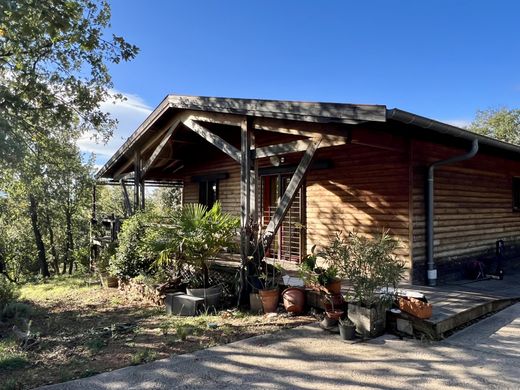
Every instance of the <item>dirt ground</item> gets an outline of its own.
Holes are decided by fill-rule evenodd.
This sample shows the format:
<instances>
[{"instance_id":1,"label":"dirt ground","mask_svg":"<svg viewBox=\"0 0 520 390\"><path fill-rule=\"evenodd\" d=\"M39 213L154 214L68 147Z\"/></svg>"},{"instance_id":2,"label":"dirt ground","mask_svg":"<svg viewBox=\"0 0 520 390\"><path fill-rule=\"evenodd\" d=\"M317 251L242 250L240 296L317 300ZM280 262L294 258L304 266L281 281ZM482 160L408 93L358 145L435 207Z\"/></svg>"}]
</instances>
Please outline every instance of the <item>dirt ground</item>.
<instances>
[{"instance_id":1,"label":"dirt ground","mask_svg":"<svg viewBox=\"0 0 520 390\"><path fill-rule=\"evenodd\" d=\"M19 347L12 330L12 322L0 324L0 389L23 389L85 377L127 366L134 365L227 343L315 321L314 317L308 316L290 317L286 315L269 316L255 315L233 310L197 317L183 317L165 316L163 308L153 306L135 297L126 296L116 289L104 289L96 285L88 285L82 278L62 278L48 283L25 286L22 290L22 300L32 308L30 316L30 330L36 341L34 346L25 351ZM18 329L25 331L28 324L16 319Z\"/></svg>"}]
</instances>

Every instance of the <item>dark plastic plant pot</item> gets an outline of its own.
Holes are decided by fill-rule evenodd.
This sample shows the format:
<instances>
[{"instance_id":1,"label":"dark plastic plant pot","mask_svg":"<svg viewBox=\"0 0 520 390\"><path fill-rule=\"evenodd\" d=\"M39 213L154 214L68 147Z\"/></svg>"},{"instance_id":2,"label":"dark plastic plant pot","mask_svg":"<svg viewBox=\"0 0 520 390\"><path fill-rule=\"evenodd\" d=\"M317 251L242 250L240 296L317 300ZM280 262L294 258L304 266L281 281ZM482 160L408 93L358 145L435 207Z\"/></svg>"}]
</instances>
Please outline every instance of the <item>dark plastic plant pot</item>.
<instances>
[{"instance_id":1,"label":"dark plastic plant pot","mask_svg":"<svg viewBox=\"0 0 520 390\"><path fill-rule=\"evenodd\" d=\"M355 337L356 327L354 324L350 324L344 323L340 321L338 325L340 333L341 338L344 340L353 340Z\"/></svg>"},{"instance_id":2,"label":"dark plastic plant pot","mask_svg":"<svg viewBox=\"0 0 520 390\"><path fill-rule=\"evenodd\" d=\"M219 286L214 286L207 288L201 288L195 289L187 288L186 291L187 295L190 295L195 297L204 299L204 303L207 309L212 308L216 308L220 301L221 294L221 290Z\"/></svg>"}]
</instances>

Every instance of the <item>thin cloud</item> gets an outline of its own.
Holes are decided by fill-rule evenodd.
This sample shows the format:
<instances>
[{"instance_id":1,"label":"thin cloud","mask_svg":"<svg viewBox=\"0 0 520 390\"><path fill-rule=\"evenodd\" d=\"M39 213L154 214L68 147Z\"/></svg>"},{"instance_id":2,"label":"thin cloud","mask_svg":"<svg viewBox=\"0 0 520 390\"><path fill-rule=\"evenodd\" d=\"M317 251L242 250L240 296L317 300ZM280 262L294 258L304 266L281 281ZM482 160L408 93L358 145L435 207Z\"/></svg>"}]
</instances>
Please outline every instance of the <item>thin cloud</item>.
<instances>
[{"instance_id":1,"label":"thin cloud","mask_svg":"<svg viewBox=\"0 0 520 390\"><path fill-rule=\"evenodd\" d=\"M101 104L101 109L109 113L119 121L111 139L105 144L96 141L92 134L86 133L76 142L83 153L94 153L96 156L96 163L104 163L116 151L151 112L152 108L146 104L142 98L136 95L112 90L113 94L119 93L125 96L126 100L114 104L112 101L106 101Z\"/></svg>"}]
</instances>

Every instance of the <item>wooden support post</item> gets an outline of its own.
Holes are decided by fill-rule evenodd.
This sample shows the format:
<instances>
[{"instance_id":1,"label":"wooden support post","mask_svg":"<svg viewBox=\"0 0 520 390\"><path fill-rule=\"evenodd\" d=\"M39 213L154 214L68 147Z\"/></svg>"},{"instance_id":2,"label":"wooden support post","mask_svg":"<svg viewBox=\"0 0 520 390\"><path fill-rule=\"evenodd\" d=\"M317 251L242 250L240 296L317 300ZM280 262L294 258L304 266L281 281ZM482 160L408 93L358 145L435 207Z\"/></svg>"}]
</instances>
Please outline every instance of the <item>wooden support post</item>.
<instances>
[{"instance_id":1,"label":"wooden support post","mask_svg":"<svg viewBox=\"0 0 520 390\"><path fill-rule=\"evenodd\" d=\"M125 217L127 217L133 214L132 211L132 206L129 197L127 189L125 184L123 180L121 180L120 183L122 188L123 198L125 213Z\"/></svg>"},{"instance_id":2,"label":"wooden support post","mask_svg":"<svg viewBox=\"0 0 520 390\"><path fill-rule=\"evenodd\" d=\"M141 160L140 155L138 151L135 151L134 154L134 204L133 208L135 212L136 211L140 208L140 197L141 167Z\"/></svg>"},{"instance_id":3,"label":"wooden support post","mask_svg":"<svg viewBox=\"0 0 520 390\"><path fill-rule=\"evenodd\" d=\"M302 183L315 155L316 150L319 148L322 138L320 137L312 140L299 164L291 178L286 190L281 198L280 202L263 235L261 244L263 245L262 256L268 250L279 227L282 221L290 207L295 196Z\"/></svg>"},{"instance_id":4,"label":"wooden support post","mask_svg":"<svg viewBox=\"0 0 520 390\"><path fill-rule=\"evenodd\" d=\"M250 214L251 208L251 152L250 148L251 144L251 119L245 119L241 125L241 149L240 162L241 166L240 173L240 208L241 212L240 217L240 250L241 256L240 279L239 302L244 302L246 298L247 268L248 258L251 254L250 240L251 228L249 221L251 216Z\"/></svg>"},{"instance_id":5,"label":"wooden support post","mask_svg":"<svg viewBox=\"0 0 520 390\"><path fill-rule=\"evenodd\" d=\"M141 180L140 185L140 208L141 210L145 210L145 184L144 180Z\"/></svg>"},{"instance_id":6,"label":"wooden support post","mask_svg":"<svg viewBox=\"0 0 520 390\"><path fill-rule=\"evenodd\" d=\"M258 229L260 225L259 214L259 200L258 196L259 194L258 159L252 159L250 167L250 221L252 225L252 237L255 241L255 246L258 239ZM249 123L250 145L250 154L255 151L256 146L254 126L251 118L251 123Z\"/></svg>"}]
</instances>

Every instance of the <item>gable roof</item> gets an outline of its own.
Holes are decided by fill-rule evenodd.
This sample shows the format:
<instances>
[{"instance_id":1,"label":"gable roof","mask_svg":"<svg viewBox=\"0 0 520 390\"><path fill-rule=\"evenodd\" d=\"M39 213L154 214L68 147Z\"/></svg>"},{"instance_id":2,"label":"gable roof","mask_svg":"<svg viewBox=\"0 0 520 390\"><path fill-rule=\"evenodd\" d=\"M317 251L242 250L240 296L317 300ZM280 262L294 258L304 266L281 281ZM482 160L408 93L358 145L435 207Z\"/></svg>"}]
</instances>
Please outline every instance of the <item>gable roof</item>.
<instances>
[{"instance_id":1,"label":"gable roof","mask_svg":"<svg viewBox=\"0 0 520 390\"><path fill-rule=\"evenodd\" d=\"M378 122L397 121L409 125L420 127L438 133L469 140L478 139L481 144L507 151L520 154L520 147L512 144L477 134L467 130L395 108L390 110L384 105L373 105L315 102L310 102L212 97L175 95L167 95L163 100L96 174L96 178L101 178L117 163L119 159L132 149L135 145L168 110L188 110L230 114L318 123L358 124L365 122Z\"/></svg>"}]
</instances>

